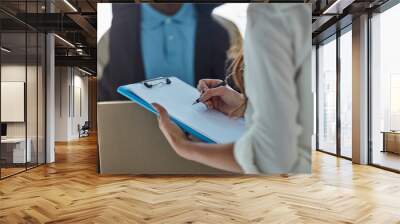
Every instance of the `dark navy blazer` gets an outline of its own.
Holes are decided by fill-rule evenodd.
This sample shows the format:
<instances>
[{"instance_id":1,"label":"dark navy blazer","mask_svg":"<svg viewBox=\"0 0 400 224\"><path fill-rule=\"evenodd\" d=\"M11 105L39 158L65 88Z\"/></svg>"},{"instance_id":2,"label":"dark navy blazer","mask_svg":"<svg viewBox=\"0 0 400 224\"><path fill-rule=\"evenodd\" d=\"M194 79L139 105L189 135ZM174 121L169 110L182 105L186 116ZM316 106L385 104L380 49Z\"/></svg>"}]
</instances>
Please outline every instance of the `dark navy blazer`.
<instances>
[{"instance_id":1,"label":"dark navy blazer","mask_svg":"<svg viewBox=\"0 0 400 224\"><path fill-rule=\"evenodd\" d=\"M109 31L109 62L104 68L103 72L98 78L98 100L102 101L125 100L126 98L116 92L119 86L142 81L145 79L144 67L141 50L140 29L140 4L114 4L112 5L113 19L111 27ZM227 68L226 61L226 53L229 47L229 37L227 31L211 17L212 9L216 7L216 4L199 4L195 6L197 13L197 28L196 32L194 64L195 83L204 78L212 78L223 79Z\"/></svg>"}]
</instances>

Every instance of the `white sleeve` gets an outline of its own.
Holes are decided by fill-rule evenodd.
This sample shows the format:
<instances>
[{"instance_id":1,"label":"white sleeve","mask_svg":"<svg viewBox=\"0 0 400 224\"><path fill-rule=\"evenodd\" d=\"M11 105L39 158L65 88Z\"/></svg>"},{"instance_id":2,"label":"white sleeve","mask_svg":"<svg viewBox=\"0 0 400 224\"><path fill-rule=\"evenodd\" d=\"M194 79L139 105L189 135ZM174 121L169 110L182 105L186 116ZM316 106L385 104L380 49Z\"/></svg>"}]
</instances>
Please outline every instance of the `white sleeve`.
<instances>
[{"instance_id":1,"label":"white sleeve","mask_svg":"<svg viewBox=\"0 0 400 224\"><path fill-rule=\"evenodd\" d=\"M298 161L299 156L298 139L302 129L297 120L299 108L299 102L295 78L297 70L294 38L297 31L291 28L288 20L291 10L282 10L281 6L287 4L249 4L244 51L245 65L245 87L249 102L252 107L253 113L244 118L251 124L241 138L235 143L234 150L235 159L246 173L290 173ZM300 17L295 19L308 19L309 16Z\"/></svg>"}]
</instances>

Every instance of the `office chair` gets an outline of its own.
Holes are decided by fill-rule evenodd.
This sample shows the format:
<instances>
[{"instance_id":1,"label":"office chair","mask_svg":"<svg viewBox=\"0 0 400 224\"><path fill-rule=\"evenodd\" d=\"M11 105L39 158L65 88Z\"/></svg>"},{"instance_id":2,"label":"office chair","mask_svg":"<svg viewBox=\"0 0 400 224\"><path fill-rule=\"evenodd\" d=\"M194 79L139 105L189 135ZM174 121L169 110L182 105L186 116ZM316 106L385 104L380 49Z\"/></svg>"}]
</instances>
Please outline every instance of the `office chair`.
<instances>
[{"instance_id":1,"label":"office chair","mask_svg":"<svg viewBox=\"0 0 400 224\"><path fill-rule=\"evenodd\" d=\"M85 122L80 128L80 125L78 125L79 138L83 137L87 137L89 134L90 124L89 126L89 121L85 121Z\"/></svg>"}]
</instances>

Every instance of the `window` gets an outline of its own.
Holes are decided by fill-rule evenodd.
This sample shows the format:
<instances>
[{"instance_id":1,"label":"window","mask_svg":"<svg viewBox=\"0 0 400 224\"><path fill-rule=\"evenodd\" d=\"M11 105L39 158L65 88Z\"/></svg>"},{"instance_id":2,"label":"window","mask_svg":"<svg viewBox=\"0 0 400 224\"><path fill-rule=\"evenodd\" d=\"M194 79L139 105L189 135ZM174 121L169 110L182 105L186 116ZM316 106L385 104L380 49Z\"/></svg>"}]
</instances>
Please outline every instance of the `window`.
<instances>
[{"instance_id":1,"label":"window","mask_svg":"<svg viewBox=\"0 0 400 224\"><path fill-rule=\"evenodd\" d=\"M340 154L345 157L352 158L352 38L351 25L347 31L340 36L340 123Z\"/></svg>"},{"instance_id":2,"label":"window","mask_svg":"<svg viewBox=\"0 0 400 224\"><path fill-rule=\"evenodd\" d=\"M400 79L400 73L396 74L390 74L390 118L389 116L390 122L390 130L400 130Z\"/></svg>"},{"instance_id":3,"label":"window","mask_svg":"<svg viewBox=\"0 0 400 224\"><path fill-rule=\"evenodd\" d=\"M316 111L317 113L316 107L317 109L316 100L316 92L317 94L316 87L316 77L317 73L316 70L317 66L316 57L316 46L313 45L312 48L312 83L313 101L313 109L314 107L313 116L313 127L312 146L312 150L316 150L316 133L317 129L316 118Z\"/></svg>"},{"instance_id":4,"label":"window","mask_svg":"<svg viewBox=\"0 0 400 224\"><path fill-rule=\"evenodd\" d=\"M318 103L318 149L324 151L332 153L336 153L336 83L336 40L334 35L329 42L329 40L325 43L320 45L318 49Z\"/></svg>"},{"instance_id":5,"label":"window","mask_svg":"<svg viewBox=\"0 0 400 224\"><path fill-rule=\"evenodd\" d=\"M400 31L397 24L400 20L400 4L399 4L381 13L375 14L371 19L371 38L372 44L371 54L372 64L371 79L370 118L371 122L370 129L372 145L370 157L373 164L397 170L400 170L400 76L400 65L399 61L400 43Z\"/></svg>"}]
</instances>

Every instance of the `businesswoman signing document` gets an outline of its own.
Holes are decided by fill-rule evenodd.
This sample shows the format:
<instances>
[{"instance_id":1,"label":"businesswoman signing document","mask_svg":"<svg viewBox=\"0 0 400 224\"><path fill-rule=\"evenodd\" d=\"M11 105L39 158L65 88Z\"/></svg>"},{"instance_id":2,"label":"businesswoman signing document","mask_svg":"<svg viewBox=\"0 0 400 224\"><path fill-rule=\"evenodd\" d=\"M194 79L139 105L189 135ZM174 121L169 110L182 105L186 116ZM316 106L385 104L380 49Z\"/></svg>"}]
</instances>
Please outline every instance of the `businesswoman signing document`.
<instances>
[{"instance_id":1,"label":"businesswoman signing document","mask_svg":"<svg viewBox=\"0 0 400 224\"><path fill-rule=\"evenodd\" d=\"M309 173L311 164L310 158L313 111L311 88L311 7L307 4L250 4L248 8L246 29L243 56L239 56L234 62L232 71L236 85L242 89L242 94L227 86L215 88L208 88L217 85L222 80L201 80L198 86L199 90L204 90L200 100L209 107L220 111L231 116L245 116L246 130L243 136L235 142L230 144L209 144L190 141L180 129L170 121L167 111L158 104L153 104L159 113L159 126L168 141L176 152L184 158L224 170L235 172L256 174Z\"/></svg>"}]
</instances>

